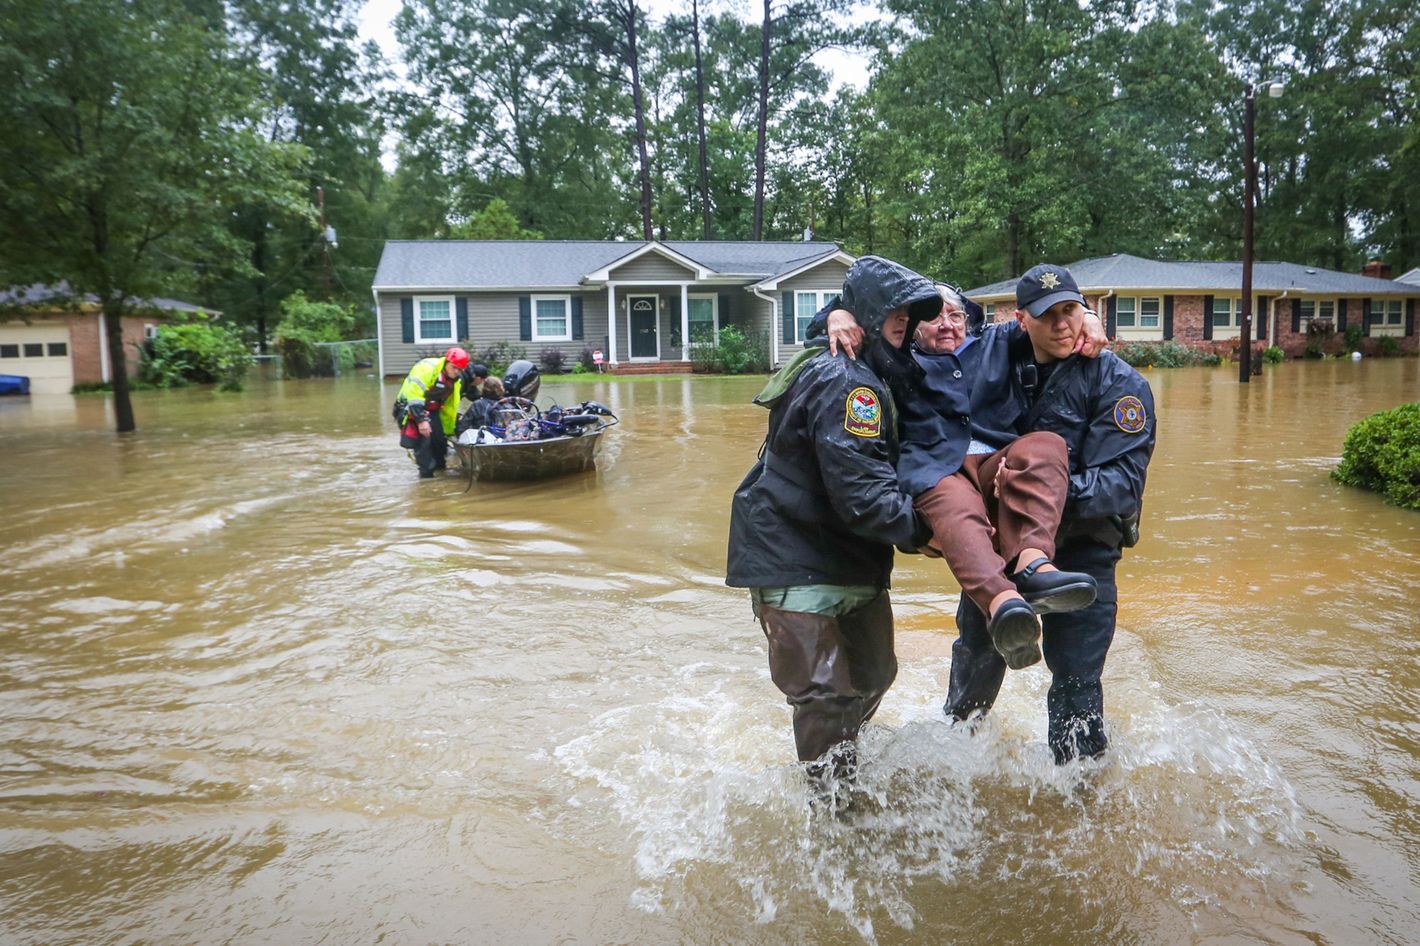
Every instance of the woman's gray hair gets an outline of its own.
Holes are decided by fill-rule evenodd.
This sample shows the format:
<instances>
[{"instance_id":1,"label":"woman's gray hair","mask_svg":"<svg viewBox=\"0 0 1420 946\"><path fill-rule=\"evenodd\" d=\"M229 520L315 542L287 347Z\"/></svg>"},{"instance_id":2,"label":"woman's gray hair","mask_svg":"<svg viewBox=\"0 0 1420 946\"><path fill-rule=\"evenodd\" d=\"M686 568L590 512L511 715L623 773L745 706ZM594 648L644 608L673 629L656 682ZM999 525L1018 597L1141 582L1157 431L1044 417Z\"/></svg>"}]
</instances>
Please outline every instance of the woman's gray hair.
<instances>
[{"instance_id":1,"label":"woman's gray hair","mask_svg":"<svg viewBox=\"0 0 1420 946\"><path fill-rule=\"evenodd\" d=\"M967 310L967 301L961 291L954 286L948 283L936 282L935 285L939 293L943 296L945 300L953 305L958 309L964 312Z\"/></svg>"}]
</instances>

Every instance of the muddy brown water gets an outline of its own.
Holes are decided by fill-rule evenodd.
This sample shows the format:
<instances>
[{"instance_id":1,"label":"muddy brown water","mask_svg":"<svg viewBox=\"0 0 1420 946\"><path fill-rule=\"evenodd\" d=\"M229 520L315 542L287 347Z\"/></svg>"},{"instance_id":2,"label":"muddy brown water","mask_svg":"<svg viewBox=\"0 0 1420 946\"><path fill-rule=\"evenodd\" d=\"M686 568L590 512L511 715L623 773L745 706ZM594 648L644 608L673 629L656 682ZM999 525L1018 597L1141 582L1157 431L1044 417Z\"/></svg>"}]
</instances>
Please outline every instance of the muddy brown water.
<instances>
[{"instance_id":1,"label":"muddy brown water","mask_svg":"<svg viewBox=\"0 0 1420 946\"><path fill-rule=\"evenodd\" d=\"M1244 390L1229 369L1149 372L1162 419L1141 544L1122 564L1119 632L1105 676L1113 749L1106 764L1053 767L1044 740L1045 671L1011 673L993 716L973 733L947 727L941 716L957 590L940 562L901 558L895 580L902 673L865 738L867 804L842 821L811 814L792 764L787 709L772 686L745 596L722 585L728 498L762 438L766 414L747 404L758 378L546 383L542 400L600 398L622 415L593 473L535 485L417 481L387 416L394 385L365 377L303 382L257 381L239 395L200 391L139 394L137 435L118 439L101 396L0 403L0 943L216 943L1413 943L1420 940L1420 516L1328 481L1349 423L1420 395L1420 360L1285 364Z\"/></svg>"}]
</instances>

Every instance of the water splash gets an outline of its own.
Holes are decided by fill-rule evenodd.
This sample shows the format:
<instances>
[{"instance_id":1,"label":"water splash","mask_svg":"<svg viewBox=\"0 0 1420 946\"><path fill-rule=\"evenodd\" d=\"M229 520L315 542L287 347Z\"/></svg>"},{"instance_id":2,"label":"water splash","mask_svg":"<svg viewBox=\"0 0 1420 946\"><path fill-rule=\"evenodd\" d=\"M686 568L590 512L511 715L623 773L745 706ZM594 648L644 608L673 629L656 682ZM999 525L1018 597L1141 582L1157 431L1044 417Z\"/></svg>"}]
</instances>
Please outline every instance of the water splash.
<instances>
[{"instance_id":1,"label":"water splash","mask_svg":"<svg viewBox=\"0 0 1420 946\"><path fill-rule=\"evenodd\" d=\"M960 898L1000 884L1057 889L1072 901L1104 911L1112 897L1166 903L1191 918L1228 899L1234 882L1281 886L1294 874L1304 841L1296 795L1278 767L1219 715L1193 704L1170 705L1149 680L1123 681L1112 690L1113 746L1106 759L1055 766L1044 738L1045 672L1011 674L992 715L969 724L948 724L939 712L941 667L902 673L880 724L869 724L862 737L862 769L849 807L837 813L811 802L811 792L792 756L786 709L765 698L765 674L701 663L681 668L659 699L609 711L552 754L563 774L575 780L571 802L582 809L608 809L628 832L638 886L631 904L657 914L689 907L688 875L736 892L738 912L760 924L774 923L786 910L834 914L868 943L876 943L884 925L912 931L938 898ZM1098 863L1106 841L1113 863ZM563 829L580 830L574 818Z\"/></svg>"}]
</instances>

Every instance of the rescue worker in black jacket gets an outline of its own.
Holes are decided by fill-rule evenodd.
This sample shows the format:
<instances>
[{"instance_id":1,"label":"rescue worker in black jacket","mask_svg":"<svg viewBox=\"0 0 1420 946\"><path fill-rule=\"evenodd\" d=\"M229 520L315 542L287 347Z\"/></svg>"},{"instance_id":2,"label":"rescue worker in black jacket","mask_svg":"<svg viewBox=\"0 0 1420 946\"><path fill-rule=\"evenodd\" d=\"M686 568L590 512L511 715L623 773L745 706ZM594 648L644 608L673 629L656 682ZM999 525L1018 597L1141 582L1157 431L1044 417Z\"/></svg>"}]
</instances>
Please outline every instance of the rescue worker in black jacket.
<instances>
[{"instance_id":1,"label":"rescue worker in black jacket","mask_svg":"<svg viewBox=\"0 0 1420 946\"><path fill-rule=\"evenodd\" d=\"M799 759L820 777L851 775L856 765L856 738L896 676L892 612L887 590L895 545L916 549L930 535L908 496L899 490L894 467L899 452L897 401L914 396L921 372L905 349L918 321L936 316L942 302L932 282L890 261L869 256L858 259L849 270L841 292L867 336L860 359L829 355L825 339L810 344L774 376L755 401L771 410L763 454L734 493L729 538L727 584L750 589L753 609L767 638L771 677L793 708L793 729Z\"/></svg>"},{"instance_id":2,"label":"rescue worker in black jacket","mask_svg":"<svg viewBox=\"0 0 1420 946\"><path fill-rule=\"evenodd\" d=\"M1097 581L1097 599L1086 609L1043 616L1043 657L1053 676L1048 695L1048 742L1057 763L1101 754L1107 746L1100 679L1114 632L1117 607L1116 568L1122 549L1135 545L1147 467L1155 442L1155 415L1151 389L1138 372L1107 350L1094 360L1070 354L1086 305L1071 274L1063 267L1044 264L1030 270L1018 281L1016 319L1025 333L987 332L962 353L963 366L972 382L971 419L974 439L1000 447L1031 431L1051 431L1065 439L1070 462L1067 498L1054 560L1060 568L1087 573ZM954 644L946 713L959 721L991 709L1007 667L993 646L981 611L964 598L957 611L958 638Z\"/></svg>"}]
</instances>

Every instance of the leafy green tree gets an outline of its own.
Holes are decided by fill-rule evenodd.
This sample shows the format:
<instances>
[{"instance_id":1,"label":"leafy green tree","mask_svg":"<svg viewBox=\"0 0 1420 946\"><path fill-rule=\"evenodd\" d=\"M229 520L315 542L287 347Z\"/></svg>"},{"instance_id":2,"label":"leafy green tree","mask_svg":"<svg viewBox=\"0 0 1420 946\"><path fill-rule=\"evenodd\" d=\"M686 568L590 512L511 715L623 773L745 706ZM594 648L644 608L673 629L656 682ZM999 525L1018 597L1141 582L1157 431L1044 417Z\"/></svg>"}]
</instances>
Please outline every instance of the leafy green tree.
<instances>
[{"instance_id":1,"label":"leafy green tree","mask_svg":"<svg viewBox=\"0 0 1420 946\"><path fill-rule=\"evenodd\" d=\"M450 230L450 236L459 239L482 240L525 240L542 238L539 232L523 228L505 201L500 198L493 198L485 207L464 221L453 225Z\"/></svg>"},{"instance_id":2,"label":"leafy green tree","mask_svg":"<svg viewBox=\"0 0 1420 946\"><path fill-rule=\"evenodd\" d=\"M75 294L93 293L100 301L108 335L118 432L135 430L121 330L121 315L143 299L191 289L197 271L211 265L241 266L248 248L229 230L229 207L261 202L297 215L308 211L297 180L304 150L271 142L255 129L259 86L235 54L222 28L177 0L68 0L38 5L18 0L0 0L0 86L0 201L0 277L5 284L66 282Z\"/></svg>"}]
</instances>

